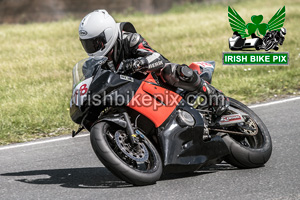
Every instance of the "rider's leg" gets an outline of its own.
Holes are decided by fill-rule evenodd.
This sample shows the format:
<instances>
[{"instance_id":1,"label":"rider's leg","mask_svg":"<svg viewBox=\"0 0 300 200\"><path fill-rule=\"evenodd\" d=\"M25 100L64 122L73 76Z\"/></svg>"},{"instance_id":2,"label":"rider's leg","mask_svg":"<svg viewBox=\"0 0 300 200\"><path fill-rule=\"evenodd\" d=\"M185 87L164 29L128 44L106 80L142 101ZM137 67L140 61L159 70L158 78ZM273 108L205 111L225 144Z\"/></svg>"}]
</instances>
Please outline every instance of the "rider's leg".
<instances>
[{"instance_id":1,"label":"rider's leg","mask_svg":"<svg viewBox=\"0 0 300 200\"><path fill-rule=\"evenodd\" d=\"M227 110L227 109L229 105L228 98L224 96L224 94L220 91L216 89L211 85L202 79L201 79L199 75L187 66L185 65L172 64L168 64L163 68L161 72L161 76L164 81L170 85L181 88L187 91L196 92L200 92L206 95L206 97L210 100L212 100L212 102L209 101L212 107L214 112L216 115L220 115Z\"/></svg>"}]
</instances>

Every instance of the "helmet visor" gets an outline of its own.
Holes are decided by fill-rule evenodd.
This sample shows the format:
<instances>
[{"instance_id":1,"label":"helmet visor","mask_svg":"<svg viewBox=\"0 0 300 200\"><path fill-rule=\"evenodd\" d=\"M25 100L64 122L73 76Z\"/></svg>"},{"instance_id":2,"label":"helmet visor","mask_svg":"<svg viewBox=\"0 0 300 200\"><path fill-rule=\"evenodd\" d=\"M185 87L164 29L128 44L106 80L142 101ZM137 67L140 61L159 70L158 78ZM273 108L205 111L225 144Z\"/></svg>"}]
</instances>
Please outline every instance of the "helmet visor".
<instances>
[{"instance_id":1,"label":"helmet visor","mask_svg":"<svg viewBox=\"0 0 300 200\"><path fill-rule=\"evenodd\" d=\"M81 42L83 47L87 53L94 53L99 50L102 49L104 49L107 42L106 39L105 34L103 31L101 34L95 37L88 39L80 39Z\"/></svg>"}]
</instances>

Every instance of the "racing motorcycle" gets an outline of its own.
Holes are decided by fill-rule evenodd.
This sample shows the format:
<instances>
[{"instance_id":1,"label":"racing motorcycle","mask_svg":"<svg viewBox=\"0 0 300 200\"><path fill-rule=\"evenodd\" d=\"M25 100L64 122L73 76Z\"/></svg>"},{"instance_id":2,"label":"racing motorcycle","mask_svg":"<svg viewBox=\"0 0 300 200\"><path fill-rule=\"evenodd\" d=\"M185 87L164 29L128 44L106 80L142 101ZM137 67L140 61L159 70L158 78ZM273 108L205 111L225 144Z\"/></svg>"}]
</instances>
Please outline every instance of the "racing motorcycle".
<instances>
[{"instance_id":1,"label":"racing motorcycle","mask_svg":"<svg viewBox=\"0 0 300 200\"><path fill-rule=\"evenodd\" d=\"M125 181L134 185L146 185L153 184L160 179L162 173L180 173L193 172L207 166L220 163L224 160L228 163L239 168L250 168L261 167L269 160L272 150L271 138L266 127L260 118L248 107L235 99L229 97L230 105L227 111L221 116L214 116L210 107L201 94L192 94L179 88L173 89L164 83L156 73L149 73L146 78L122 75L102 67L107 61L107 57L90 57L80 61L73 67L73 91L70 103L70 115L73 121L80 125L78 131L73 131L73 137L83 129L90 131L90 139L93 150L101 162L115 175ZM214 61L192 63L189 67L196 71L204 79L210 83L215 66Z\"/></svg>"},{"instance_id":2,"label":"racing motorcycle","mask_svg":"<svg viewBox=\"0 0 300 200\"><path fill-rule=\"evenodd\" d=\"M272 49L273 49L277 51L279 49L278 44L279 46L279 42L275 39L277 38L273 37L271 38L265 39L264 38L263 43L261 48L266 50L264 51L268 51Z\"/></svg>"}]
</instances>

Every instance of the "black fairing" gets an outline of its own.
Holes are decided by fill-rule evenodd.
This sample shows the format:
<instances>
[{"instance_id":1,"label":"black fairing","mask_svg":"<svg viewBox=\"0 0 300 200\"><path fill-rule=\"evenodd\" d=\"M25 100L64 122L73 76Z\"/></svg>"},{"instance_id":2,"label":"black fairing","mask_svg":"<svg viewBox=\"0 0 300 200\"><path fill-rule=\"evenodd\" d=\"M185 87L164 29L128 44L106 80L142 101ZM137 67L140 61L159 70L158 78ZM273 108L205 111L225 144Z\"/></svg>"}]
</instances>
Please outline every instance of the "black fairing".
<instances>
[{"instance_id":1,"label":"black fairing","mask_svg":"<svg viewBox=\"0 0 300 200\"><path fill-rule=\"evenodd\" d=\"M70 116L72 120L73 121L78 124L81 124L83 117L83 112L74 104L73 103L70 109Z\"/></svg>"},{"instance_id":2,"label":"black fairing","mask_svg":"<svg viewBox=\"0 0 300 200\"><path fill-rule=\"evenodd\" d=\"M92 82L89 89L91 96L100 94L100 95L104 94L104 90L106 95L108 94L117 88L119 88L119 94L122 94L129 90L125 90L126 86L123 88L125 84L129 84L130 85L126 87L130 87L133 89L137 89L139 86L141 82L135 79L129 79L132 81L126 80L121 78L121 75L114 73L109 70L99 69ZM136 83L138 82L139 84Z\"/></svg>"},{"instance_id":3,"label":"black fairing","mask_svg":"<svg viewBox=\"0 0 300 200\"><path fill-rule=\"evenodd\" d=\"M194 171L205 165L213 164L229 153L227 147L223 141L220 136L215 136L209 141L203 141L203 136L204 122L202 116L196 110L191 107L182 99L180 103L170 117L169 120L160 127L159 138L161 144L164 160L164 164L166 171L171 172L181 172ZM178 109L184 110L190 113L194 118L196 122L193 127L179 125L177 120L178 114Z\"/></svg>"},{"instance_id":4,"label":"black fairing","mask_svg":"<svg viewBox=\"0 0 300 200\"><path fill-rule=\"evenodd\" d=\"M73 104L70 110L70 114L73 121L78 124L86 125L87 123L95 121L99 115L102 110L107 107L116 105L121 106L125 106L131 99L135 92L141 84L141 81L136 79L130 78L127 77L127 81L125 76L114 73L112 71L99 68L95 74L91 84L89 88L88 94L88 98L81 107L78 107ZM126 101L122 101L123 105L120 104L122 99L118 98L117 99L117 95L124 96L126 97ZM100 99L102 104L95 106L99 101Z\"/></svg>"}]
</instances>

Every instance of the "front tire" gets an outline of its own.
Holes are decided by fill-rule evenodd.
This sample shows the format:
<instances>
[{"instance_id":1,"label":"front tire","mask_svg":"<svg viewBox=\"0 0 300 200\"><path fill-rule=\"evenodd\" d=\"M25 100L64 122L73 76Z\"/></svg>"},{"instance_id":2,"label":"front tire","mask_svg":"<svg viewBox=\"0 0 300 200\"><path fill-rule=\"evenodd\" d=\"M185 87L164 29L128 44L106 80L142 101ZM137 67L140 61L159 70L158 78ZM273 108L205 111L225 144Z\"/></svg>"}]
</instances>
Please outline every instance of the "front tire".
<instances>
[{"instance_id":1,"label":"front tire","mask_svg":"<svg viewBox=\"0 0 300 200\"><path fill-rule=\"evenodd\" d=\"M116 125L105 122L100 122L92 127L90 137L92 146L95 153L101 162L115 175L121 179L125 181L134 185L147 185L156 183L156 181L160 179L162 172L162 162L159 154L155 148L147 138L143 134L143 139L139 144L141 148L139 152L138 152L132 147L128 141L127 135L124 130Z\"/></svg>"},{"instance_id":2,"label":"front tire","mask_svg":"<svg viewBox=\"0 0 300 200\"><path fill-rule=\"evenodd\" d=\"M271 155L272 151L272 144L270 135L267 128L260 118L250 109L245 105L238 101L234 99L230 98L230 106L240 110L248 114L253 123L255 123L258 130L257 134L253 136L248 136L244 137L232 135L224 135L223 139L227 146L231 154L225 158L225 161L234 166L241 168L251 168L260 167L264 165L269 159Z\"/></svg>"}]
</instances>

